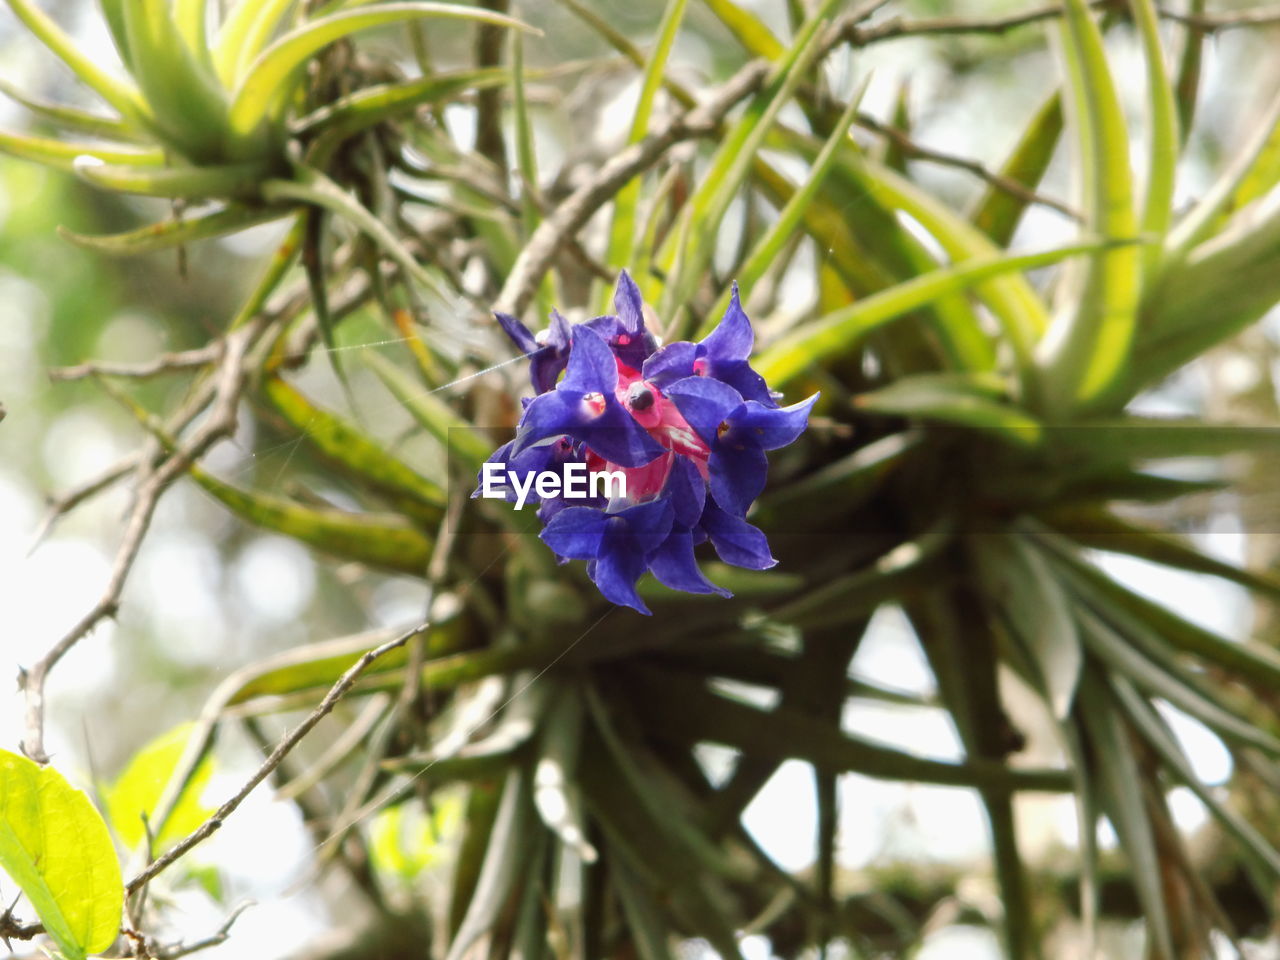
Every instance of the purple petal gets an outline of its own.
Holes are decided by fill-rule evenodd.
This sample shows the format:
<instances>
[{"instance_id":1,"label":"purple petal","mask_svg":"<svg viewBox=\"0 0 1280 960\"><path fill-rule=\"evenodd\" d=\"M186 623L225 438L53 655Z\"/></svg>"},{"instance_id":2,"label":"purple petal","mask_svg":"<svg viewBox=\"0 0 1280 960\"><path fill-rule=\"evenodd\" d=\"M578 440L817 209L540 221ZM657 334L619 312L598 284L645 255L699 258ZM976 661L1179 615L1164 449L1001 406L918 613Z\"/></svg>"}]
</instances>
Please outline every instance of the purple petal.
<instances>
[{"instance_id":1,"label":"purple petal","mask_svg":"<svg viewBox=\"0 0 1280 960\"><path fill-rule=\"evenodd\" d=\"M622 331L637 339L644 332L643 305L640 290L627 271L623 269L619 274L613 302L616 313L621 323Z\"/></svg>"},{"instance_id":2,"label":"purple petal","mask_svg":"<svg viewBox=\"0 0 1280 960\"><path fill-rule=\"evenodd\" d=\"M724 445L756 445L765 450L777 449L793 442L806 428L810 411L819 395L815 394L806 400L784 408L770 408L750 400L729 418L730 430L721 438Z\"/></svg>"},{"instance_id":3,"label":"purple petal","mask_svg":"<svg viewBox=\"0 0 1280 960\"><path fill-rule=\"evenodd\" d=\"M731 592L717 586L707 579L697 565L693 547L693 538L690 532L677 530L671 533L667 539L649 558L648 567L657 580L669 588L695 594L717 594L723 597L732 597Z\"/></svg>"},{"instance_id":4,"label":"purple petal","mask_svg":"<svg viewBox=\"0 0 1280 960\"><path fill-rule=\"evenodd\" d=\"M662 389L677 381L694 375L694 362L698 348L695 344L685 341L676 341L660 348L643 363L642 377Z\"/></svg>"},{"instance_id":5,"label":"purple petal","mask_svg":"<svg viewBox=\"0 0 1280 960\"><path fill-rule=\"evenodd\" d=\"M548 331L545 344L553 349L567 353L571 344L572 329L570 323L558 310L552 309Z\"/></svg>"},{"instance_id":6,"label":"purple petal","mask_svg":"<svg viewBox=\"0 0 1280 960\"><path fill-rule=\"evenodd\" d=\"M667 481L666 493L673 507L675 523L686 528L693 528L701 517L706 497L706 484L694 463L686 457L677 456Z\"/></svg>"},{"instance_id":7,"label":"purple petal","mask_svg":"<svg viewBox=\"0 0 1280 960\"><path fill-rule=\"evenodd\" d=\"M539 348L534 336L518 318L505 313L495 312L494 315L504 332L515 345L520 352L527 355L532 353Z\"/></svg>"},{"instance_id":8,"label":"purple petal","mask_svg":"<svg viewBox=\"0 0 1280 960\"><path fill-rule=\"evenodd\" d=\"M774 566L777 562L772 556L764 533L743 519L729 515L717 507L715 502L708 500L700 525L705 529L718 555L724 562L748 569L763 570Z\"/></svg>"},{"instance_id":9,"label":"purple petal","mask_svg":"<svg viewBox=\"0 0 1280 960\"><path fill-rule=\"evenodd\" d=\"M608 517L592 576L605 598L617 604L630 606L645 614L650 612L635 591L635 583L644 572L646 556L654 551L667 537L671 528L673 513L670 504L664 500L657 500L632 507Z\"/></svg>"},{"instance_id":10,"label":"purple petal","mask_svg":"<svg viewBox=\"0 0 1280 960\"><path fill-rule=\"evenodd\" d=\"M742 398L732 387L713 379L695 376L686 378L670 385L664 392L672 400L683 417L705 442L714 447L718 440L719 426L743 404Z\"/></svg>"},{"instance_id":11,"label":"purple petal","mask_svg":"<svg viewBox=\"0 0 1280 960\"><path fill-rule=\"evenodd\" d=\"M776 407L777 403L772 394L764 378L745 361L718 361L709 359L707 363L706 376L723 382L737 390L744 400L755 401L766 407Z\"/></svg>"},{"instance_id":12,"label":"purple petal","mask_svg":"<svg viewBox=\"0 0 1280 960\"><path fill-rule=\"evenodd\" d=\"M672 527L674 513L670 503L664 497L630 507L612 516L622 521L624 526L610 525L609 537L624 538L628 549L642 557L656 549L667 537Z\"/></svg>"},{"instance_id":13,"label":"purple petal","mask_svg":"<svg viewBox=\"0 0 1280 960\"><path fill-rule=\"evenodd\" d=\"M731 301L721 321L701 343L709 360L714 363L729 361L745 361L750 356L754 342L754 334L748 318L742 308L736 281L732 287Z\"/></svg>"},{"instance_id":14,"label":"purple petal","mask_svg":"<svg viewBox=\"0 0 1280 960\"><path fill-rule=\"evenodd\" d=\"M584 394L596 392L611 396L616 386L618 377L617 367L613 354L604 340L590 328L580 325L572 329L570 355L564 379L559 386L561 390Z\"/></svg>"},{"instance_id":15,"label":"purple petal","mask_svg":"<svg viewBox=\"0 0 1280 960\"><path fill-rule=\"evenodd\" d=\"M624 467L639 467L649 463L667 451L648 434L616 399L613 394L605 396L605 409L602 413L586 422L582 422L566 432L575 439L585 442L588 447L606 460Z\"/></svg>"},{"instance_id":16,"label":"purple petal","mask_svg":"<svg viewBox=\"0 0 1280 960\"><path fill-rule=\"evenodd\" d=\"M580 421L583 415L581 399L557 390L539 395L525 408L518 425L515 439L512 443L509 455L518 455L541 441L551 437L566 435L574 436L573 429Z\"/></svg>"},{"instance_id":17,"label":"purple petal","mask_svg":"<svg viewBox=\"0 0 1280 960\"><path fill-rule=\"evenodd\" d=\"M557 512L540 534L540 538L559 556L573 559L594 560L600 552L608 519L604 511L582 506L566 507Z\"/></svg>"},{"instance_id":18,"label":"purple petal","mask_svg":"<svg viewBox=\"0 0 1280 960\"><path fill-rule=\"evenodd\" d=\"M589 574L606 600L618 605L631 607L644 615L652 614L636 591L635 584L644 571L644 559L632 553L622 550L605 552L596 563L593 569L589 570Z\"/></svg>"},{"instance_id":19,"label":"purple petal","mask_svg":"<svg viewBox=\"0 0 1280 960\"><path fill-rule=\"evenodd\" d=\"M722 444L713 449L709 462L709 484L712 497L721 508L735 516L742 517L764 488L767 474L767 457L762 448L753 446L735 447Z\"/></svg>"},{"instance_id":20,"label":"purple petal","mask_svg":"<svg viewBox=\"0 0 1280 960\"><path fill-rule=\"evenodd\" d=\"M532 383L536 392L540 394L554 389L560 374L565 370L569 360L571 331L568 321L557 311L553 310L545 341L531 356L530 373Z\"/></svg>"}]
</instances>

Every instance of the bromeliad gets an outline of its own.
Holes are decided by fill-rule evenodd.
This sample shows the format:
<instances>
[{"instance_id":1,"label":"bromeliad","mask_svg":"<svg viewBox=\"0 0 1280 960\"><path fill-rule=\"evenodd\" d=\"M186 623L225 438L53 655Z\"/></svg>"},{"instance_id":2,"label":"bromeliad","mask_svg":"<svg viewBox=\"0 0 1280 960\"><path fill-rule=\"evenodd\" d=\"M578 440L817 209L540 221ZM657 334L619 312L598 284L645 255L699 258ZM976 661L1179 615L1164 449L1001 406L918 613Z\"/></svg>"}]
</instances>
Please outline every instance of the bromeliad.
<instances>
[{"instance_id":1,"label":"bromeliad","mask_svg":"<svg viewBox=\"0 0 1280 960\"><path fill-rule=\"evenodd\" d=\"M529 358L535 397L527 401L513 440L492 454L474 497L489 492L491 479L499 473L506 479L502 495L522 506L526 498L539 504L538 515L545 525L540 536L562 562L585 559L589 575L607 600L649 614L635 586L646 570L667 587L689 593L731 595L704 577L694 554L695 545L709 540L723 562L758 571L776 564L763 533L745 518L753 502L766 485L767 451L790 444L803 432L817 395L785 408L748 361L755 337L734 285L730 304L719 325L700 343L676 342L661 346L645 325L640 291L626 271L621 272L614 298L614 313L574 325L554 311L546 333L536 337L514 316L496 314L502 329ZM587 483L585 496L567 497L569 474L585 470L588 476L622 477L621 486ZM553 480L535 485L535 475Z\"/></svg>"}]
</instances>

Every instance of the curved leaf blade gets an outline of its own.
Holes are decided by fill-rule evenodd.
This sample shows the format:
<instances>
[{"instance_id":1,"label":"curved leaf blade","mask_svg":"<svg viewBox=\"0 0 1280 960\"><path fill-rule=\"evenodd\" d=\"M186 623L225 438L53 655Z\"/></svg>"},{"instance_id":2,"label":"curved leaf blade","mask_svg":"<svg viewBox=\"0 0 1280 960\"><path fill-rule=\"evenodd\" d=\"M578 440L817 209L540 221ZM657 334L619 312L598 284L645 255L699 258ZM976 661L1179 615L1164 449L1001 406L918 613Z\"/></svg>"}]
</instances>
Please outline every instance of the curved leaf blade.
<instances>
[{"instance_id":1,"label":"curved leaf blade","mask_svg":"<svg viewBox=\"0 0 1280 960\"><path fill-rule=\"evenodd\" d=\"M482 9L432 2L386 3L375 8L344 11L312 21L282 37L261 53L250 66L237 87L230 107L229 122L233 136L248 140L256 134L269 116L277 112L294 85L297 71L314 55L327 46L353 33L380 26L433 18L465 19L534 32L532 28L513 18Z\"/></svg>"},{"instance_id":2,"label":"curved leaf blade","mask_svg":"<svg viewBox=\"0 0 1280 960\"><path fill-rule=\"evenodd\" d=\"M120 868L106 825L86 795L69 784L53 767L41 767L25 757L0 750L0 864L29 899L50 936L68 960L83 960L89 954L104 951L112 944L120 928L124 892Z\"/></svg>"}]
</instances>

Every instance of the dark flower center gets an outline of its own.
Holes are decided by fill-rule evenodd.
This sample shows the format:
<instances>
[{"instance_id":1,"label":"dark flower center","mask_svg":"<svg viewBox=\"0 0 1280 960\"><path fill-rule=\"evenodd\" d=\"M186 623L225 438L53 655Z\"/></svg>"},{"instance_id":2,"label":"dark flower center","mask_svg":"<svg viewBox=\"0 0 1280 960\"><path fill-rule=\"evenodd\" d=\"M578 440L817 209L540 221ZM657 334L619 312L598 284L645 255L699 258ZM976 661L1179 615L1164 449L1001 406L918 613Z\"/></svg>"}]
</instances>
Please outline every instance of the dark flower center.
<instances>
[{"instance_id":1,"label":"dark flower center","mask_svg":"<svg viewBox=\"0 0 1280 960\"><path fill-rule=\"evenodd\" d=\"M631 408L636 411L643 411L652 407L655 401L654 395L651 389L642 383L635 383L628 390L628 402Z\"/></svg>"}]
</instances>

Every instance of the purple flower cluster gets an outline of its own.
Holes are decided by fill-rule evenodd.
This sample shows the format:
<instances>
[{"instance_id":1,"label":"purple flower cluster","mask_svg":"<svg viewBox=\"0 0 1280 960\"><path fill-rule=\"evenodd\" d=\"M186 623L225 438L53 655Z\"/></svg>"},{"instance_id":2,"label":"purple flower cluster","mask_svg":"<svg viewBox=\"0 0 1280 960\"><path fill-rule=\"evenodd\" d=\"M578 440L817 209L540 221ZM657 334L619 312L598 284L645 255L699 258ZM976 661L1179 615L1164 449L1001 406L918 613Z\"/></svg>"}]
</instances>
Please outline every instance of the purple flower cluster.
<instances>
[{"instance_id":1,"label":"purple flower cluster","mask_svg":"<svg viewBox=\"0 0 1280 960\"><path fill-rule=\"evenodd\" d=\"M634 585L646 570L667 587L691 593L731 595L705 578L694 556L695 545L709 540L723 562L750 569L766 569L776 564L763 533L744 518L765 485L768 451L790 444L803 432L816 397L782 408L762 377L748 365L755 337L735 287L730 304L718 326L702 342L674 342L661 347L645 325L640 291L626 271L621 272L614 298L615 313L572 325L555 310L546 333L535 337L516 317L495 314L507 335L530 359L535 398L526 401L514 440L500 447L489 460L505 474L504 496L521 503L534 487L534 477L550 474L566 482L545 486L567 491L569 474L624 476L625 496L603 492L604 484L590 484L581 496L531 494L545 527L539 535L561 560L586 560L588 573L607 600L649 614Z\"/></svg>"}]
</instances>

